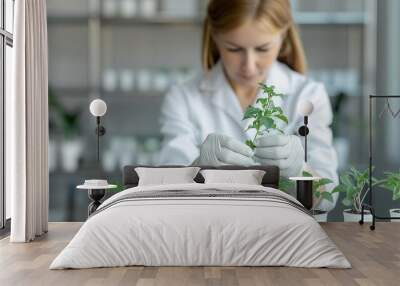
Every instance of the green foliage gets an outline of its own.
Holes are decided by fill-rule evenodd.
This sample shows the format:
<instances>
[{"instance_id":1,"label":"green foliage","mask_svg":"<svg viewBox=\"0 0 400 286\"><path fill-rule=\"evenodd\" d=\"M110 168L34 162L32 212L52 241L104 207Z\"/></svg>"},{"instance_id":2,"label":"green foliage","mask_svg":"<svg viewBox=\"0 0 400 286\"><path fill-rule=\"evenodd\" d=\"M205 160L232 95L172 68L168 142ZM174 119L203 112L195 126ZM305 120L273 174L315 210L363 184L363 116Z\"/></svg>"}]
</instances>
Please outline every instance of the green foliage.
<instances>
[{"instance_id":1,"label":"green foliage","mask_svg":"<svg viewBox=\"0 0 400 286\"><path fill-rule=\"evenodd\" d=\"M123 187L124 186L120 183L116 181L112 181L111 183L112 185L116 185L117 187L114 189L112 189L116 192L120 192L124 190Z\"/></svg>"},{"instance_id":2,"label":"green foliage","mask_svg":"<svg viewBox=\"0 0 400 286\"><path fill-rule=\"evenodd\" d=\"M321 192L321 187L333 183L332 180L331 180L327 178L321 178L321 179L313 181L313 192L316 198L321 198L333 202L333 197L331 193L326 191ZM314 176L310 173L305 171L303 171L303 176L306 177L312 177Z\"/></svg>"},{"instance_id":3,"label":"green foliage","mask_svg":"<svg viewBox=\"0 0 400 286\"><path fill-rule=\"evenodd\" d=\"M293 189L295 185L294 181L287 179L289 178L284 177L280 177L279 182L279 187L278 185L279 190L280 190L287 193L290 189Z\"/></svg>"},{"instance_id":4,"label":"green foliage","mask_svg":"<svg viewBox=\"0 0 400 286\"><path fill-rule=\"evenodd\" d=\"M396 200L400 199L400 170L397 172L385 172L386 177L384 180L382 187L392 192L393 194L392 199L395 200Z\"/></svg>"},{"instance_id":5,"label":"green foliage","mask_svg":"<svg viewBox=\"0 0 400 286\"><path fill-rule=\"evenodd\" d=\"M283 130L279 129L277 126L277 121L282 121L286 124L288 124L288 119L283 113L282 109L274 104L273 97L282 97L282 94L276 93L273 86L268 86L263 83L260 83L260 87L264 94L266 94L266 97L256 99L256 103L260 106L249 106L244 113L243 120L248 119L253 119L252 123L248 127L246 131L250 129L255 129L256 133L253 140L246 140L245 144L254 150L256 146L255 146L254 142L257 136L265 134L275 130L283 134Z\"/></svg>"},{"instance_id":6,"label":"green foliage","mask_svg":"<svg viewBox=\"0 0 400 286\"><path fill-rule=\"evenodd\" d=\"M318 180L313 181L313 193L316 198L321 198L333 202L333 197L331 193L329 192L321 192L321 187L326 185L332 183L331 179L323 178ZM289 179L284 177L280 177L279 184L279 190L280 190L287 193L289 190L294 188L295 186L295 182ZM313 177L313 175L305 171L303 171L303 176L306 177Z\"/></svg>"},{"instance_id":7,"label":"green foliage","mask_svg":"<svg viewBox=\"0 0 400 286\"><path fill-rule=\"evenodd\" d=\"M79 117L81 112L80 110L76 111L70 111L65 108L58 99L51 88L49 88L48 93L49 117L49 126L51 130L62 129L63 135L67 138L71 138L77 135L79 131Z\"/></svg>"},{"instance_id":8,"label":"green foliage","mask_svg":"<svg viewBox=\"0 0 400 286\"><path fill-rule=\"evenodd\" d=\"M345 173L340 176L340 183L331 193L340 192L345 193L345 197L342 201L343 205L351 208L353 212L361 213L362 204L369 190L369 169L362 170L360 171L353 167L351 167L349 171ZM380 184L384 182L384 180L380 181L373 177L372 178L372 186ZM364 193L363 190L367 190Z\"/></svg>"}]
</instances>

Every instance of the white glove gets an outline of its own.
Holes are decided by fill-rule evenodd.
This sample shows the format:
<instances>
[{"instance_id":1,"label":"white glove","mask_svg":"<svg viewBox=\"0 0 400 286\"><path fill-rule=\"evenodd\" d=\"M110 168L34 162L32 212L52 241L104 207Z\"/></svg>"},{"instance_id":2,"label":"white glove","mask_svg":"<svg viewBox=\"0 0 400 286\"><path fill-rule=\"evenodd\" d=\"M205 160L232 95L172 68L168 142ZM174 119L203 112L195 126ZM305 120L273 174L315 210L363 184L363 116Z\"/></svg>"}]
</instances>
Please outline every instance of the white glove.
<instances>
[{"instance_id":1,"label":"white glove","mask_svg":"<svg viewBox=\"0 0 400 286\"><path fill-rule=\"evenodd\" d=\"M257 138L255 141L256 148L254 154L255 161L260 163L263 165L272 165L280 167L280 174L285 177L297 176L301 175L304 162L304 150L299 137L294 135L267 135Z\"/></svg>"},{"instance_id":2,"label":"white glove","mask_svg":"<svg viewBox=\"0 0 400 286\"><path fill-rule=\"evenodd\" d=\"M252 158L253 154L253 151L250 147L243 143L228 136L220 134L212 133L207 136L200 148L200 155L195 164L204 165L210 165L215 166L228 164L233 165L249 166L255 164Z\"/></svg>"}]
</instances>

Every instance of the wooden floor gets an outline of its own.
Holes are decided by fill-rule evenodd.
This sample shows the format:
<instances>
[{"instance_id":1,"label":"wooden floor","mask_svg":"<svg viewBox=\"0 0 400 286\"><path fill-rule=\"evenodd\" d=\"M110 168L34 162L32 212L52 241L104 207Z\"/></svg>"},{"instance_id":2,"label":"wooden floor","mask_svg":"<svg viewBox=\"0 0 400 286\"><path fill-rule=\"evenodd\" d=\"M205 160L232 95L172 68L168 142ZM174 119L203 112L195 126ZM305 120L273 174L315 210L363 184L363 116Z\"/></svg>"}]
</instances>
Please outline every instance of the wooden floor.
<instances>
[{"instance_id":1,"label":"wooden floor","mask_svg":"<svg viewBox=\"0 0 400 286\"><path fill-rule=\"evenodd\" d=\"M348 270L334 269L311 269L280 267L134 267L91 269L85 270L48 270L49 264L62 249L77 231L81 225L80 223L50 223L49 233L43 237L29 244L10 244L8 237L0 241L0 286L35 285L71 286L90 285L138 285L142 286L163 285L171 286L186 285L253 285L257 286L266 285L379 285L387 286L400 284L400 223L377 223L377 228L374 232L369 230L368 225L361 226L356 223L324 223L323 227L350 261L354 268Z\"/></svg>"}]
</instances>

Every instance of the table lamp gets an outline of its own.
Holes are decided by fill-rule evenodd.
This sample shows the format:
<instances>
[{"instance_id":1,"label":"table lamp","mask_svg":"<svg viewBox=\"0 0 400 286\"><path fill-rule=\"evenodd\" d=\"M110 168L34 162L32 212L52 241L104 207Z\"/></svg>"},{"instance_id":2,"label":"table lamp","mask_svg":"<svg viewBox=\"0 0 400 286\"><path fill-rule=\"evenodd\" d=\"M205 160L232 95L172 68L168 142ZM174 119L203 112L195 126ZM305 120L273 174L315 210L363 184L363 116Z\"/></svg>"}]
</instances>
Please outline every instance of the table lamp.
<instances>
[{"instance_id":1,"label":"table lamp","mask_svg":"<svg viewBox=\"0 0 400 286\"><path fill-rule=\"evenodd\" d=\"M92 115L96 117L96 120L97 126L95 131L97 136L97 158L99 165L100 163L100 153L99 148L100 150L100 136L102 136L106 133L106 129L101 124L101 117L104 116L107 110L107 106L105 102L103 100L99 99L94 99L90 104L90 111Z\"/></svg>"},{"instance_id":2,"label":"table lamp","mask_svg":"<svg viewBox=\"0 0 400 286\"><path fill-rule=\"evenodd\" d=\"M306 177L300 176L302 177L292 177L289 179L296 181L296 188L297 198L307 209L311 209L313 205L313 181L320 179L317 177ZM314 107L311 101L305 100L299 103L297 107L297 113L304 117L304 125L299 128L298 133L305 138L304 150L305 154L305 162L307 162L307 135L309 134L308 123L308 117L313 111Z\"/></svg>"}]
</instances>

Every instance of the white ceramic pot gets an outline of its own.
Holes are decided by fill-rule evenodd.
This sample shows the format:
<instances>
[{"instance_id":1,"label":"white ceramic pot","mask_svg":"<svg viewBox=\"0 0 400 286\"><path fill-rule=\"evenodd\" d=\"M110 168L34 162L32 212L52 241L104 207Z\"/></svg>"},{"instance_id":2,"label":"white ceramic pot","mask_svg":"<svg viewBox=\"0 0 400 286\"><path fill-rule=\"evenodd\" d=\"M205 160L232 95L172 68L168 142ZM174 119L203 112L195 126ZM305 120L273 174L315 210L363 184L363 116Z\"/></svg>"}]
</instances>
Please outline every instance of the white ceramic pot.
<instances>
[{"instance_id":1,"label":"white ceramic pot","mask_svg":"<svg viewBox=\"0 0 400 286\"><path fill-rule=\"evenodd\" d=\"M328 213L324 211L315 210L317 211L314 211L313 215L315 219L319 222L327 222L327 219Z\"/></svg>"},{"instance_id":2,"label":"white ceramic pot","mask_svg":"<svg viewBox=\"0 0 400 286\"><path fill-rule=\"evenodd\" d=\"M398 217L400 218L400 209L390 209L390 216L393 217ZM391 222L400 222L400 219L393 219L392 218Z\"/></svg>"},{"instance_id":3,"label":"white ceramic pot","mask_svg":"<svg viewBox=\"0 0 400 286\"><path fill-rule=\"evenodd\" d=\"M71 139L69 140L67 139L62 142L61 149L62 169L67 172L73 172L77 170L78 168L79 162L79 158L81 157L83 149L83 143L81 139L77 138L75 139Z\"/></svg>"},{"instance_id":4,"label":"white ceramic pot","mask_svg":"<svg viewBox=\"0 0 400 286\"><path fill-rule=\"evenodd\" d=\"M343 211L344 222L359 222L361 218L361 214L356 213L352 213L350 209L347 209ZM372 216L368 210L364 210L364 222L372 222Z\"/></svg>"}]
</instances>

